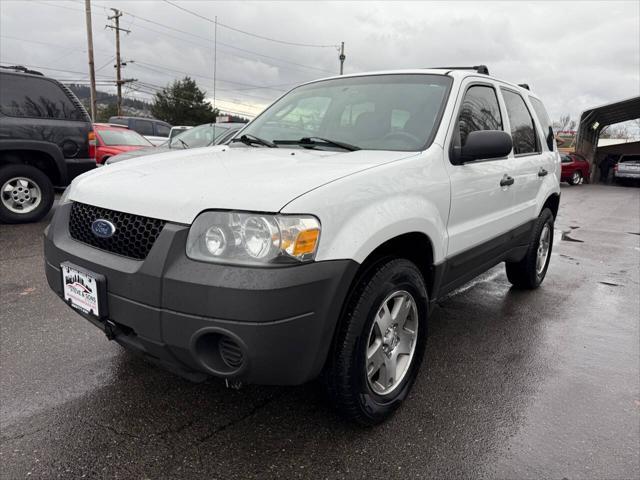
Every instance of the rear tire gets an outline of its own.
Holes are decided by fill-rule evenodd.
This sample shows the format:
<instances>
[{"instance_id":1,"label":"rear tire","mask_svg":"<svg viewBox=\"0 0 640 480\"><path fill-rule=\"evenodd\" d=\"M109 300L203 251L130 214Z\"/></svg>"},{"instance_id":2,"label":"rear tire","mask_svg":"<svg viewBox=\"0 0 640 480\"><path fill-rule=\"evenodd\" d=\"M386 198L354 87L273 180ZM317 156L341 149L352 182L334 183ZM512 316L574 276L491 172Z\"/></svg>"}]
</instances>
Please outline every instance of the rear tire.
<instances>
[{"instance_id":1,"label":"rear tire","mask_svg":"<svg viewBox=\"0 0 640 480\"><path fill-rule=\"evenodd\" d=\"M553 233L554 217L551 211L546 207L537 219L525 257L520 262L506 262L506 268L507 278L514 287L525 289L535 289L541 284L545 277L550 262L553 244Z\"/></svg>"},{"instance_id":2,"label":"rear tire","mask_svg":"<svg viewBox=\"0 0 640 480\"><path fill-rule=\"evenodd\" d=\"M350 296L345 310L339 323L335 341L324 374L325 385L333 404L343 416L361 425L368 426L378 424L387 418L397 409L408 394L416 378L425 349L428 302L426 286L421 273L413 263L405 259L392 259L381 261L368 270Z\"/></svg>"},{"instance_id":3,"label":"rear tire","mask_svg":"<svg viewBox=\"0 0 640 480\"><path fill-rule=\"evenodd\" d=\"M13 224L35 222L43 218L50 210L54 200L54 192L52 183L45 173L33 166L21 164L13 164L0 167L0 222Z\"/></svg>"},{"instance_id":4,"label":"rear tire","mask_svg":"<svg viewBox=\"0 0 640 480\"><path fill-rule=\"evenodd\" d=\"M582 183L582 174L579 170L575 170L569 180L569 184L572 185L577 185L581 183Z\"/></svg>"}]
</instances>

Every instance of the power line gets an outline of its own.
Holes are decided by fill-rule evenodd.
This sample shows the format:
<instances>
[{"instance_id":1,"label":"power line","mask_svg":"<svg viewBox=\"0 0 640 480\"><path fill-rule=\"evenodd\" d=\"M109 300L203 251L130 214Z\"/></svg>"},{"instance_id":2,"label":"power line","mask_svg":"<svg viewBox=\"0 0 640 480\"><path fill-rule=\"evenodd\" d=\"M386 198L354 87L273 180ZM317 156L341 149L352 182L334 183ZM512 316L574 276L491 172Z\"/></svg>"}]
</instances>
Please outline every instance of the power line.
<instances>
[{"instance_id":1,"label":"power line","mask_svg":"<svg viewBox=\"0 0 640 480\"><path fill-rule=\"evenodd\" d=\"M308 65L301 64L296 62L267 55L247 49L246 49L222 42L218 42L219 45L238 51L244 52L259 57L264 58L310 70L331 74L335 74L335 72ZM179 33L202 40L208 43L212 43L211 39L189 32L128 12L122 12L133 18ZM180 37L137 24L136 28L140 28L201 47L206 48L202 44ZM34 3L38 3L52 7L62 8L68 10L81 12L81 10L60 5L34 0ZM274 65L278 67L293 70L300 70L295 68L278 65ZM92 16L102 16L107 17L109 15L92 12ZM232 55L244 58L255 59L235 53ZM106 5L94 4L97 6L106 9Z\"/></svg>"},{"instance_id":2,"label":"power line","mask_svg":"<svg viewBox=\"0 0 640 480\"><path fill-rule=\"evenodd\" d=\"M281 44L292 46L316 48L337 48L338 44L310 44L286 41L281 40L257 34L243 30L218 22L217 21L218 26L240 33L256 38ZM163 0L168 4L172 6L188 13L206 21L213 23L214 20L183 7L169 0Z\"/></svg>"},{"instance_id":3,"label":"power line","mask_svg":"<svg viewBox=\"0 0 640 480\"><path fill-rule=\"evenodd\" d=\"M205 76L173 69L167 66L163 65L153 64L136 60L130 62L136 64L151 67L155 67L174 72L192 76L210 79L211 78ZM223 79L218 79L218 81L225 83L229 83L242 86L248 87L252 87L258 89L265 89L274 90L280 92L285 92L285 90L264 85L260 85L250 84L234 81Z\"/></svg>"},{"instance_id":4,"label":"power line","mask_svg":"<svg viewBox=\"0 0 640 480\"><path fill-rule=\"evenodd\" d=\"M265 100L270 103L274 97L267 97L250 94L245 92L245 89L240 89L218 88L219 91L224 92L242 92L243 96L254 98L261 100ZM142 65L142 63L137 61L130 61L129 66L145 69L158 74L163 75L169 78L175 78L173 75L169 74L165 71L156 69L151 67ZM200 85L206 88L210 88L210 86L202 83ZM178 71L174 71L180 73L185 73ZM163 87L157 87L160 88L165 88ZM252 88L248 89L251 90Z\"/></svg>"},{"instance_id":5,"label":"power line","mask_svg":"<svg viewBox=\"0 0 640 480\"><path fill-rule=\"evenodd\" d=\"M21 62L14 62L7 60L3 60L2 63L13 65L19 65L31 68L41 69L55 71L55 72L70 73L77 74L86 75L86 72L82 72L78 71L61 69L45 66L41 66L30 64L25 64ZM102 77L106 78L110 78L104 75Z\"/></svg>"},{"instance_id":6,"label":"power line","mask_svg":"<svg viewBox=\"0 0 640 480\"><path fill-rule=\"evenodd\" d=\"M164 90L164 88L156 85L138 81L133 83L138 90L139 91L151 95L155 95L158 91ZM221 102L250 107L251 108L261 109L262 107L258 106L234 101L225 99L220 99ZM172 98L184 101L193 104L197 104L191 100L171 95ZM250 115L255 115L255 113L246 112L238 111L243 114Z\"/></svg>"},{"instance_id":7,"label":"power line","mask_svg":"<svg viewBox=\"0 0 640 480\"><path fill-rule=\"evenodd\" d=\"M136 84L141 85L149 89L154 90L154 94L159 91L165 90L165 87L163 87L145 82L137 81ZM233 100L221 99L219 100L221 101L238 105L245 106L252 108L260 108L255 105L241 102Z\"/></svg>"},{"instance_id":8,"label":"power line","mask_svg":"<svg viewBox=\"0 0 640 480\"><path fill-rule=\"evenodd\" d=\"M70 47L67 45L65 46L57 44L53 44L51 43L28 39L24 39L7 35L0 35L0 38L30 43L48 46L67 50L68 49L73 48L73 51L79 51L84 53L88 50L75 47Z\"/></svg>"}]
</instances>

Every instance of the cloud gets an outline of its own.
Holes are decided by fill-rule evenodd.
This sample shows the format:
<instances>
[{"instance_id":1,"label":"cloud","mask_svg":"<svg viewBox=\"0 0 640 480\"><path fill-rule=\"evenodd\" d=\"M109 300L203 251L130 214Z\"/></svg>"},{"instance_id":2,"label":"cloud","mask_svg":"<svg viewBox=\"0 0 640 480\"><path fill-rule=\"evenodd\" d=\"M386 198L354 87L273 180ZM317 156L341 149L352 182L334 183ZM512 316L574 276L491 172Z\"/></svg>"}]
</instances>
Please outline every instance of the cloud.
<instances>
[{"instance_id":1,"label":"cloud","mask_svg":"<svg viewBox=\"0 0 640 480\"><path fill-rule=\"evenodd\" d=\"M220 23L268 37L302 43L335 44L346 41L345 72L450 65L487 64L493 74L510 81L527 83L543 98L553 118L569 112L575 119L583 109L640 94L640 7L638 2L205 2L191 1L178 4L209 18L217 16ZM108 64L99 72L100 78L114 78L109 62L115 51L112 31L103 29L111 5L123 10L122 26L133 31L122 39L123 58L137 60L126 68L126 76L159 86L189 73L212 95L213 24L160 1L110 1L93 1L96 65ZM298 47L269 42L219 26L217 37L217 96L221 105L241 111L256 111L297 83L338 73L337 49ZM75 0L63 2L0 2L0 60L86 73L86 39L83 2ZM84 75L42 70L60 78L78 78ZM24 39L46 44L27 43Z\"/></svg>"}]
</instances>

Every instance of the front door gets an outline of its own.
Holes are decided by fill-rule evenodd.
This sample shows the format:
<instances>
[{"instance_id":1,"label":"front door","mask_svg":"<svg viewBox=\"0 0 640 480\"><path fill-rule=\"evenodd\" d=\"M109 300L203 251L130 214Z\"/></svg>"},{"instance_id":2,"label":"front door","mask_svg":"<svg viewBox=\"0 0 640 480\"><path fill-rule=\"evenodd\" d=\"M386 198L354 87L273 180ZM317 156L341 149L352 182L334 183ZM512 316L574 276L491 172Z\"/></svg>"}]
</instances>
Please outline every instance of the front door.
<instances>
[{"instance_id":1,"label":"front door","mask_svg":"<svg viewBox=\"0 0 640 480\"><path fill-rule=\"evenodd\" d=\"M508 232L515 227L513 216L514 195L511 180L516 181L513 177L513 159L504 157L499 159L482 160L456 165L447 160L446 164L449 172L451 185L451 207L448 225L449 240L447 258L463 254ZM464 146L468 132L480 130L503 130L503 118L501 114L496 88L492 83L477 83L469 82L464 88L465 92L458 109L457 121L454 125L450 143L453 148ZM482 256L483 249L479 248L478 255ZM447 155L451 150L447 149Z\"/></svg>"}]
</instances>

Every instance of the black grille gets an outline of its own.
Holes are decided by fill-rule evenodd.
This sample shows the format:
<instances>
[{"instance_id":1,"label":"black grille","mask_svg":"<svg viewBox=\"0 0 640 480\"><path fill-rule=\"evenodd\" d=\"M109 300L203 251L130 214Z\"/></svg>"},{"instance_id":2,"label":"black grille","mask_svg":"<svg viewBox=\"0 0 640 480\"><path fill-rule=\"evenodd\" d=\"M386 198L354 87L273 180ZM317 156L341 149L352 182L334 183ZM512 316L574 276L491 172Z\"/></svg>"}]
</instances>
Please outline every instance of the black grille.
<instances>
[{"instance_id":1,"label":"black grille","mask_svg":"<svg viewBox=\"0 0 640 480\"><path fill-rule=\"evenodd\" d=\"M140 260L145 259L163 228L166 222L156 219L111 210L80 203L74 202L71 209L69 229L72 238L95 247L124 256ZM109 238L98 238L92 231L92 223L97 219L109 220L115 227L115 234Z\"/></svg>"},{"instance_id":2,"label":"black grille","mask_svg":"<svg viewBox=\"0 0 640 480\"><path fill-rule=\"evenodd\" d=\"M219 351L221 356L223 360L229 367L233 368L237 368L241 366L243 362L243 356L242 352L240 348L233 340L226 336L223 336L219 342Z\"/></svg>"}]
</instances>

